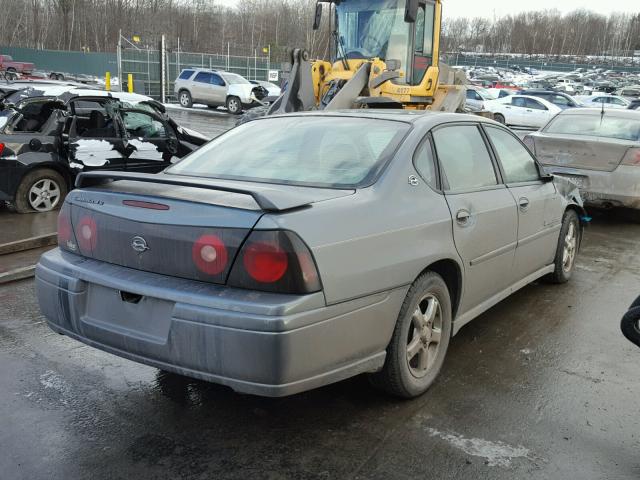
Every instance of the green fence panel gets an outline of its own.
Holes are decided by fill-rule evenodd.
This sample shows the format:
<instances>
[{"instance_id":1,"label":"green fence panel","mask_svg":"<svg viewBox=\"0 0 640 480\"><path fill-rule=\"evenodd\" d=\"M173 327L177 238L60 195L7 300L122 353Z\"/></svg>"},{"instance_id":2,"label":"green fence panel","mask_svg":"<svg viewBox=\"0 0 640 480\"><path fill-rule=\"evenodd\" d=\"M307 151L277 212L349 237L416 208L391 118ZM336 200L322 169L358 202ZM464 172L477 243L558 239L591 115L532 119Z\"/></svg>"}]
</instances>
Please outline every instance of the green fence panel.
<instances>
[{"instance_id":1,"label":"green fence panel","mask_svg":"<svg viewBox=\"0 0 640 480\"><path fill-rule=\"evenodd\" d=\"M0 53L10 55L17 61L31 62L35 64L37 69L47 72L51 71L74 74L84 74L104 77L106 71L110 71L114 77L117 72L117 59L115 53L87 53L79 51L42 50L27 48L11 47L0 46Z\"/></svg>"}]
</instances>

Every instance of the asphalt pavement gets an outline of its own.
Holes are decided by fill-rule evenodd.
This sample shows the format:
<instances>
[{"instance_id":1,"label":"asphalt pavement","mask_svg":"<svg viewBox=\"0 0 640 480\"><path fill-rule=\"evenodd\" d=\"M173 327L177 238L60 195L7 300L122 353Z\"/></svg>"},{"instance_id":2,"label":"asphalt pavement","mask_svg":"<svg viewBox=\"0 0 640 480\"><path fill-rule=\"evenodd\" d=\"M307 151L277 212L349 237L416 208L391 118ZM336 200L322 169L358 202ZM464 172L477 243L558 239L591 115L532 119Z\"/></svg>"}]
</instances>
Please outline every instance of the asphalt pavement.
<instances>
[{"instance_id":1,"label":"asphalt pavement","mask_svg":"<svg viewBox=\"0 0 640 480\"><path fill-rule=\"evenodd\" d=\"M452 341L441 377L424 396L408 402L384 395L369 386L364 376L287 398L269 399L237 394L223 387L169 374L95 350L49 330L37 306L33 279L0 286L0 479L334 479L640 479L640 350L621 337L618 319L640 291L640 220L606 212L596 215L586 235L573 280L564 286L536 283L522 289L462 329Z\"/></svg>"}]
</instances>

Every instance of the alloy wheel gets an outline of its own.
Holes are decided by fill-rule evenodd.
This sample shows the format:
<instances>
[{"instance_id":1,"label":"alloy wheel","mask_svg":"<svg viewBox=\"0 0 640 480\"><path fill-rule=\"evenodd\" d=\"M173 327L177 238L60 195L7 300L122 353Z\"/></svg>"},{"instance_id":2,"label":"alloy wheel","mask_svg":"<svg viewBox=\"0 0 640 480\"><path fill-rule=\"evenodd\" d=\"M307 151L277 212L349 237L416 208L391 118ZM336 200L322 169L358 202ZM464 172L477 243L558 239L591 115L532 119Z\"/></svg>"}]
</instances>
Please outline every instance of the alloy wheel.
<instances>
[{"instance_id":1,"label":"alloy wheel","mask_svg":"<svg viewBox=\"0 0 640 480\"><path fill-rule=\"evenodd\" d=\"M60 186L52 179L46 178L40 180L33 184L28 194L29 204L33 209L40 212L44 212L52 210L56 207L60 200L61 194Z\"/></svg>"},{"instance_id":2,"label":"alloy wheel","mask_svg":"<svg viewBox=\"0 0 640 480\"><path fill-rule=\"evenodd\" d=\"M440 303L436 297L431 294L427 294L419 301L415 310L411 318L412 324L409 329L409 333L407 341L406 356L409 369L412 375L418 378L424 377L429 371L434 364L438 353L442 332L442 311Z\"/></svg>"},{"instance_id":3,"label":"alloy wheel","mask_svg":"<svg viewBox=\"0 0 640 480\"><path fill-rule=\"evenodd\" d=\"M564 239L564 243L562 261L563 270L565 273L570 272L574 264L577 247L577 230L574 222L570 222L567 232Z\"/></svg>"}]
</instances>

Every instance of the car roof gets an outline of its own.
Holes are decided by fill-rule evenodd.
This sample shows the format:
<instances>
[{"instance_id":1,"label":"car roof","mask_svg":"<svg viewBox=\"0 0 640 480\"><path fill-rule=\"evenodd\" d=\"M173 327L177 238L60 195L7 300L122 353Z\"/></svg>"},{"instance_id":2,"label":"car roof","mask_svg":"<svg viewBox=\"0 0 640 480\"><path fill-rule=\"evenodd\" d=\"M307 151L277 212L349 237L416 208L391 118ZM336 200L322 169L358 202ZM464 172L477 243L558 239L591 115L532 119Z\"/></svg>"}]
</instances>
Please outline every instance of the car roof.
<instances>
[{"instance_id":1,"label":"car roof","mask_svg":"<svg viewBox=\"0 0 640 480\"><path fill-rule=\"evenodd\" d=\"M604 109L604 115L608 117L614 117L618 118L640 120L640 111L623 109ZM600 108L580 108L578 109L572 109L564 110L558 114L561 115L581 115L585 116L592 115L603 115L603 110Z\"/></svg>"},{"instance_id":2,"label":"car roof","mask_svg":"<svg viewBox=\"0 0 640 480\"><path fill-rule=\"evenodd\" d=\"M109 91L94 89L82 86L67 84L31 84L23 86L23 89L31 89L38 93L30 98L39 96L48 97L58 97L65 101L76 96L97 97L112 97L124 101L134 103L138 103L144 101L151 101L151 98L140 94L117 91Z\"/></svg>"},{"instance_id":3,"label":"car roof","mask_svg":"<svg viewBox=\"0 0 640 480\"><path fill-rule=\"evenodd\" d=\"M331 116L335 117L386 120L396 121L424 126L431 128L440 124L459 122L470 122L487 123L495 125L500 125L499 123L484 117L477 115L457 113L426 111L395 109L342 109L344 110L299 112L277 115L262 118L271 118L297 116L314 117L327 117Z\"/></svg>"}]
</instances>

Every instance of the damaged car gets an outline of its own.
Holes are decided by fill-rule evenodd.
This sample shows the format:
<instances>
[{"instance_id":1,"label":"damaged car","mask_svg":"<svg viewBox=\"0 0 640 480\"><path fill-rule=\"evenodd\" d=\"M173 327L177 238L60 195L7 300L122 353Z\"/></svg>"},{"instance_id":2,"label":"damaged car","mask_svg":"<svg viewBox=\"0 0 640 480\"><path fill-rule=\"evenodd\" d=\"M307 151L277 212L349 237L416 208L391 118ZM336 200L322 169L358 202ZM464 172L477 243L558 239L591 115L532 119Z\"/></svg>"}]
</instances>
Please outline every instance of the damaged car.
<instances>
[{"instance_id":1,"label":"damaged car","mask_svg":"<svg viewBox=\"0 0 640 480\"><path fill-rule=\"evenodd\" d=\"M77 89L58 85L23 89L8 94L2 100L3 108L0 112L0 201L10 202L19 213L50 211L59 207L79 172L107 169L151 173L157 173L204 144L208 139L200 134L178 125L166 115L163 105L145 96L127 93Z\"/></svg>"},{"instance_id":2,"label":"damaged car","mask_svg":"<svg viewBox=\"0 0 640 480\"><path fill-rule=\"evenodd\" d=\"M338 381L362 373L370 373L374 384L399 397L419 396L432 385L444 363L451 337L470 321L517 290L543 276L553 283L565 283L572 277L581 240L583 209L575 185L544 173L531 153L510 130L491 120L472 115L365 109L356 111L300 113L260 118L232 129L158 175L117 172L83 172L59 215L58 248L43 254L35 272L39 305L52 330L111 353L176 373L227 385L239 392L270 396L285 396Z\"/></svg>"},{"instance_id":3,"label":"damaged car","mask_svg":"<svg viewBox=\"0 0 640 480\"><path fill-rule=\"evenodd\" d=\"M584 202L597 207L623 207L640 209L640 111L581 108L566 110L559 114L540 131L529 134L524 140L548 172L568 178L580 188Z\"/></svg>"}]
</instances>

